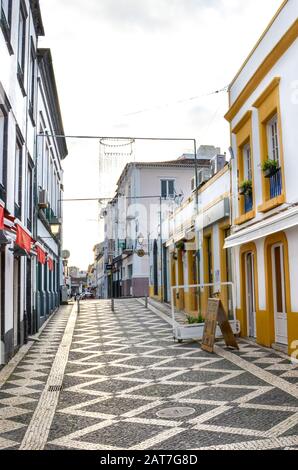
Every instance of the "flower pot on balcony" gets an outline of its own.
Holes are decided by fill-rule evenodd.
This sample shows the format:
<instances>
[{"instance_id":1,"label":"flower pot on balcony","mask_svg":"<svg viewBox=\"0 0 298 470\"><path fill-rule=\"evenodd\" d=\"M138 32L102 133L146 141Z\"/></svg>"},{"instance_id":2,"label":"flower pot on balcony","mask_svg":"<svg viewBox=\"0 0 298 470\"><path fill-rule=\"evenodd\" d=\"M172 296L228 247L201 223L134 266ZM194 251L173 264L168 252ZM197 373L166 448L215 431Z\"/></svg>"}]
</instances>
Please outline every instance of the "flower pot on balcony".
<instances>
[{"instance_id":1,"label":"flower pot on balcony","mask_svg":"<svg viewBox=\"0 0 298 470\"><path fill-rule=\"evenodd\" d=\"M275 160L268 158L262 165L262 167L261 167L265 178L270 178L276 174L280 169L277 160Z\"/></svg>"},{"instance_id":2,"label":"flower pot on balcony","mask_svg":"<svg viewBox=\"0 0 298 470\"><path fill-rule=\"evenodd\" d=\"M264 177L266 178L270 178L276 174L279 170L279 167L273 167L269 168L268 167L265 171L264 169Z\"/></svg>"},{"instance_id":3,"label":"flower pot on balcony","mask_svg":"<svg viewBox=\"0 0 298 470\"><path fill-rule=\"evenodd\" d=\"M251 195L252 193L252 181L250 180L246 180L244 181L243 181L239 188L239 194L245 196Z\"/></svg>"}]
</instances>

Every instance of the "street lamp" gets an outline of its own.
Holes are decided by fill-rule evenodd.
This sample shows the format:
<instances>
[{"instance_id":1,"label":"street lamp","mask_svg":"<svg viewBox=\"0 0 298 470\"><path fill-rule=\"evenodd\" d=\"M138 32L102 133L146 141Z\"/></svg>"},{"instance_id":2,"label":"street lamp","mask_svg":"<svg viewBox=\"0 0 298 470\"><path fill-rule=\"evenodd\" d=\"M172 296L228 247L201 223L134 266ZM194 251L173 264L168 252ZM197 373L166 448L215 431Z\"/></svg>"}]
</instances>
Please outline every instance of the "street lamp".
<instances>
[{"instance_id":1,"label":"street lamp","mask_svg":"<svg viewBox=\"0 0 298 470\"><path fill-rule=\"evenodd\" d=\"M60 232L61 226L62 225L60 220L57 218L55 217L51 219L50 223L51 231L54 236L58 236Z\"/></svg>"}]
</instances>

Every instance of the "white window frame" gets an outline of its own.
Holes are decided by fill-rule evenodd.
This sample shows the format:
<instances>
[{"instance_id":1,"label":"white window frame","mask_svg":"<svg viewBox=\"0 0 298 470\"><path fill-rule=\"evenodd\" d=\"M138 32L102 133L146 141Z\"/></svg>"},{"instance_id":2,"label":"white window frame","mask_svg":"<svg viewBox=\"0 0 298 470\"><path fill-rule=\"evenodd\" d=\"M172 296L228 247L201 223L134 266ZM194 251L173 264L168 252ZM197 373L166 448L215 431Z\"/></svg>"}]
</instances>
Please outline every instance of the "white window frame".
<instances>
[{"instance_id":1,"label":"white window frame","mask_svg":"<svg viewBox=\"0 0 298 470\"><path fill-rule=\"evenodd\" d=\"M29 164L28 165L27 187L27 220L31 222L32 222L33 216L33 186L34 182L33 167Z\"/></svg>"},{"instance_id":2,"label":"white window frame","mask_svg":"<svg viewBox=\"0 0 298 470\"><path fill-rule=\"evenodd\" d=\"M251 147L250 143L248 143L244 145L243 150L243 165L244 175L244 179L248 180L252 180L252 164L251 151Z\"/></svg>"},{"instance_id":3,"label":"white window frame","mask_svg":"<svg viewBox=\"0 0 298 470\"><path fill-rule=\"evenodd\" d=\"M21 180L21 175L20 171L22 167L20 169L22 157L23 148L17 140L15 148L15 181L14 198L15 204L19 207L21 207L21 202L20 198L21 194L20 195L21 186L20 188Z\"/></svg>"},{"instance_id":4,"label":"white window frame","mask_svg":"<svg viewBox=\"0 0 298 470\"><path fill-rule=\"evenodd\" d=\"M168 199L170 198L174 198L175 196L175 185L176 179L174 178L161 178L160 181L161 193L161 197ZM166 195L165 197L162 193L162 186L163 182L166 182ZM170 195L169 192L169 183L173 183L173 195Z\"/></svg>"},{"instance_id":5,"label":"white window frame","mask_svg":"<svg viewBox=\"0 0 298 470\"><path fill-rule=\"evenodd\" d=\"M279 131L279 127L278 116L276 113L267 123L267 134L268 152L268 156L270 160L274 160L278 162L279 165L280 163L280 148Z\"/></svg>"}]
</instances>

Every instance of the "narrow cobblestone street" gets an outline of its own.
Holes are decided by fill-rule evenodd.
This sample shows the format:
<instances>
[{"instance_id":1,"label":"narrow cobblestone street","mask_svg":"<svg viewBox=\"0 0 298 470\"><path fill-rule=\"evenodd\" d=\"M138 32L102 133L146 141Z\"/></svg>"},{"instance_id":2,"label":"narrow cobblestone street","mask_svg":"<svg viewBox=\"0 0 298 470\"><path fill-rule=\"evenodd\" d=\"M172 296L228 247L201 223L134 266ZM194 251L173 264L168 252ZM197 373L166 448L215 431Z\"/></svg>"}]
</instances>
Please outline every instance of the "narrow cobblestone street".
<instances>
[{"instance_id":1,"label":"narrow cobblestone street","mask_svg":"<svg viewBox=\"0 0 298 470\"><path fill-rule=\"evenodd\" d=\"M283 356L244 341L240 341L240 351L233 352L225 348L223 343L217 343L215 356L203 352L197 342L178 344L173 342L171 326L136 300L116 301L116 311L112 314L109 301L87 301L82 303L79 316L75 306L62 307L44 329L38 341L34 343L14 369L11 364L0 371L0 449L95 449L99 450L128 449L194 450L203 449L298 449L298 367L293 365ZM177 408L172 417L166 413L169 408Z\"/></svg>"}]
</instances>

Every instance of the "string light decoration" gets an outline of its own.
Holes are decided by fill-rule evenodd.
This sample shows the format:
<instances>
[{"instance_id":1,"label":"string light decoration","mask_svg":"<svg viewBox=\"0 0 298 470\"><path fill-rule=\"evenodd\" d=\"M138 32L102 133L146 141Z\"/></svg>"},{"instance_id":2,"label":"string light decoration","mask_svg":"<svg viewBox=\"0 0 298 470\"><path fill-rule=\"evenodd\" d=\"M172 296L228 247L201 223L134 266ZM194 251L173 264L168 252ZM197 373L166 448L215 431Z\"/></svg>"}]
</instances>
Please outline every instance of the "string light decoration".
<instances>
[{"instance_id":1,"label":"string light decoration","mask_svg":"<svg viewBox=\"0 0 298 470\"><path fill-rule=\"evenodd\" d=\"M114 138L102 138L100 141L100 156L99 160L100 190L101 193L104 198L112 198L115 192L117 182L123 170L127 164L135 161L135 139L131 138L124 139Z\"/></svg>"}]
</instances>

